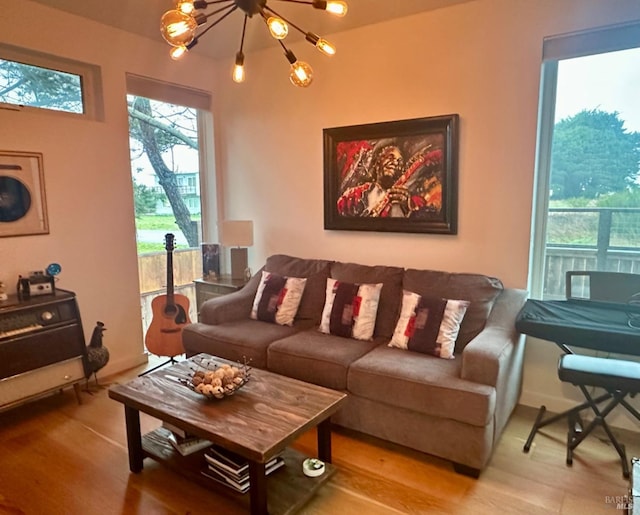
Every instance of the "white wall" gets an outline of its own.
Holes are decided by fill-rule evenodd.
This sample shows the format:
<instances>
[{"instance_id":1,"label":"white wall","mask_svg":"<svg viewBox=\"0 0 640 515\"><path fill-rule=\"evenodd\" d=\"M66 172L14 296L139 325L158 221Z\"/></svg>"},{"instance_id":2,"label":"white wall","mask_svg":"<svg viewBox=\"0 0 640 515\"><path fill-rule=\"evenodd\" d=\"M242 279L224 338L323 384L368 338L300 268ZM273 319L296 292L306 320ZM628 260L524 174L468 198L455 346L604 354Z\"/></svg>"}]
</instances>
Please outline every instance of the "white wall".
<instances>
[{"instance_id":1,"label":"white wall","mask_svg":"<svg viewBox=\"0 0 640 515\"><path fill-rule=\"evenodd\" d=\"M81 122L50 116L0 111L0 149L43 152L51 235L0 239L0 279L12 284L17 275L58 260L64 266L59 285L77 292L87 336L96 320L103 320L109 329L104 338L113 355L109 370L119 370L141 358L142 347L125 103L125 71L213 91L220 195L227 218L254 219L255 245L249 250L251 265L255 271L269 254L277 253L369 263L484 273L500 277L507 287L527 287L541 49L544 36L640 18L640 4L635 0L481 0L331 36L339 51L331 60L304 43L291 46L300 59L309 61L316 73L315 84L303 91L288 82L288 64L279 46L246 57L247 81L238 86L228 78L233 59L212 62L193 54L177 64L168 60L166 47L31 2L0 0L0 41L101 65L104 81L106 121ZM456 236L323 230L322 128L460 113L459 232ZM557 409L570 402L555 375L557 351L553 343L537 342L528 344L522 402Z\"/></svg>"},{"instance_id":2,"label":"white wall","mask_svg":"<svg viewBox=\"0 0 640 515\"><path fill-rule=\"evenodd\" d=\"M309 62L315 69L315 82L304 91L288 83L288 65L278 46L246 58L247 81L239 86L229 80L228 64L218 68L216 104L221 168L225 185L226 213L229 218L254 219L256 244L250 249L250 263L256 269L271 252L351 261L483 273L500 277L507 287L527 287L542 40L547 36L640 18L640 4L635 0L481 0L331 36L339 52L330 60L303 43L292 47L298 58ZM323 230L323 177L322 128L449 114L460 113L460 151L459 232L457 236ZM558 348L549 342L531 341L527 350L522 403L559 409L573 403L574 388L562 388L556 374Z\"/></svg>"},{"instance_id":3,"label":"white wall","mask_svg":"<svg viewBox=\"0 0 640 515\"><path fill-rule=\"evenodd\" d=\"M18 275L45 268L49 262L60 262L62 269L57 286L76 292L87 342L96 321L102 320L108 328L103 340L111 352L111 360L103 374L127 368L144 361L138 280L133 203L129 154L125 74L129 72L204 90L211 90L213 62L195 56L176 64L168 58L167 46L27 1L0 0L0 41L25 48L99 65L102 73L104 94L105 121L85 121L45 113L17 112L0 110L0 149L41 152L43 156L50 234L0 239L0 279L13 288Z\"/></svg>"}]
</instances>

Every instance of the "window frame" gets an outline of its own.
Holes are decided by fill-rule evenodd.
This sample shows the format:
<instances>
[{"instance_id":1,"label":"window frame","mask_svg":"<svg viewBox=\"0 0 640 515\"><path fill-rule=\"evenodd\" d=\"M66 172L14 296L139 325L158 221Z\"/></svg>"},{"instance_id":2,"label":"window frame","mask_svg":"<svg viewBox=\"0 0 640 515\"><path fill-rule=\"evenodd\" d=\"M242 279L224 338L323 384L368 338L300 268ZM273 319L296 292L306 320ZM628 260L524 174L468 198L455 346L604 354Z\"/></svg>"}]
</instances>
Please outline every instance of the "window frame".
<instances>
[{"instance_id":1,"label":"window frame","mask_svg":"<svg viewBox=\"0 0 640 515\"><path fill-rule=\"evenodd\" d=\"M555 118L558 70L558 63L563 60L640 47L640 22L630 22L548 37L544 39L539 98L538 124L534 176L533 206L528 288L534 298L543 298L545 277L546 247L546 238L549 203L549 190L551 170L551 156Z\"/></svg>"},{"instance_id":2,"label":"window frame","mask_svg":"<svg viewBox=\"0 0 640 515\"><path fill-rule=\"evenodd\" d=\"M41 52L22 48L6 44L0 42L0 58L5 60L54 71L72 74L80 77L81 94L83 107L83 113L76 113L68 111L10 103L2 103L3 105L12 106L19 110L42 113L46 113L76 118L104 121L104 102L103 98L101 70L99 66L86 63Z\"/></svg>"}]
</instances>

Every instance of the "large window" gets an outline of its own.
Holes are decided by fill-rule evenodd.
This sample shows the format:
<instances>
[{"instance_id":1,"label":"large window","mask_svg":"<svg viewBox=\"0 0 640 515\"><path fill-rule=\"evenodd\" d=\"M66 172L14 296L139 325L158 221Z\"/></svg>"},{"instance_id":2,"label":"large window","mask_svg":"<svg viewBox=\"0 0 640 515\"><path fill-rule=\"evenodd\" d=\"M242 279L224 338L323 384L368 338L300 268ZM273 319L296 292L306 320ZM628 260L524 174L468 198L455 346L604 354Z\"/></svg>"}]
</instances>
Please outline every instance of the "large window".
<instances>
[{"instance_id":1,"label":"large window","mask_svg":"<svg viewBox=\"0 0 640 515\"><path fill-rule=\"evenodd\" d=\"M94 119L102 119L102 103L100 69L95 66L50 55L22 49L0 43L0 102L12 105L18 109L31 108L67 113Z\"/></svg>"},{"instance_id":2,"label":"large window","mask_svg":"<svg viewBox=\"0 0 640 515\"><path fill-rule=\"evenodd\" d=\"M539 298L563 298L565 294L565 272L569 270L601 270L640 273L640 98L637 93L640 86L640 24L630 24L545 39L539 134L537 177L537 194L532 259L532 293Z\"/></svg>"}]
</instances>

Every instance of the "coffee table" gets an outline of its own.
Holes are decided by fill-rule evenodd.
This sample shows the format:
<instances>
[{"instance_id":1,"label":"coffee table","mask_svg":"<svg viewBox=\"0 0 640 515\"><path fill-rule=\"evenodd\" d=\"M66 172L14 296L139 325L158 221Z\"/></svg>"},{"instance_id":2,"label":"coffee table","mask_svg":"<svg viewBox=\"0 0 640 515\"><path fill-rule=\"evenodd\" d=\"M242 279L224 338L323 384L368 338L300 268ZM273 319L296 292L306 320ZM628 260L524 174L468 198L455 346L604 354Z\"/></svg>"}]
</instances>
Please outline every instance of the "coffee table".
<instances>
[{"instance_id":1,"label":"coffee table","mask_svg":"<svg viewBox=\"0 0 640 515\"><path fill-rule=\"evenodd\" d=\"M331 431L330 416L337 411L346 399L346 394L262 370L251 368L251 377L247 384L233 395L220 400L210 400L181 384L176 378L189 378L199 362L219 365L232 362L202 353L187 360L110 388L109 397L124 404L130 470L136 474L142 471L144 457L151 457L207 487L232 496L240 502L248 503L251 514L282 514L295 512L307 502L315 492L336 471L331 464ZM202 452L184 456L178 453L166 439L166 429L160 428L143 436L140 429L140 411L150 415L238 454L248 461L250 482L249 495L242 495L204 476L201 472L207 467ZM327 463L324 475L313 478L306 477L301 470L305 456L288 447L298 436L317 425L318 458ZM266 477L265 464L281 452L286 466Z\"/></svg>"}]
</instances>

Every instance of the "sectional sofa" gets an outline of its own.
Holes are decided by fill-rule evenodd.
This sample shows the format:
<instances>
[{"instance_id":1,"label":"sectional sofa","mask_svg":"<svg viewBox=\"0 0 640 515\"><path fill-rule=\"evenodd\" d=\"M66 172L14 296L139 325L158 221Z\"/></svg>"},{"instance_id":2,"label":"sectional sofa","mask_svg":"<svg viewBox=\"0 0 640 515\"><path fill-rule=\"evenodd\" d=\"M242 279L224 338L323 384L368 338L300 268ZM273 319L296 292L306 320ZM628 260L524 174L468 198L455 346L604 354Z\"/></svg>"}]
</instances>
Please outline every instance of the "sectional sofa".
<instances>
[{"instance_id":1,"label":"sectional sofa","mask_svg":"<svg viewBox=\"0 0 640 515\"><path fill-rule=\"evenodd\" d=\"M349 393L347 404L331 420L336 424L452 461L456 472L477 477L489 461L496 444L519 398L522 377L524 340L515 330L515 319L526 298L525 290L504 288L500 280L485 275L367 265L273 254L262 268L239 292L208 300L200 307L199 322L186 326L183 331L183 344L188 357L203 352L238 361L249 358L252 366ZM456 347L449 347L454 356L442 354L440 346L412 347L399 323L409 292L418 298L439 299L463 301L466 311L454 334ZM361 339L318 330L328 319L326 304L329 296L328 279L336 279L337 284L380 285L374 329L370 339ZM291 326L255 318L258 291L267 276L304 279L305 286ZM404 345L388 346L399 337ZM442 323L437 338L443 334Z\"/></svg>"}]
</instances>

